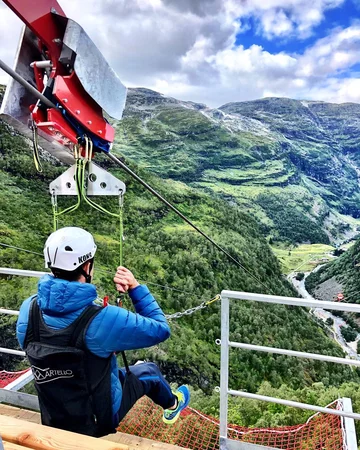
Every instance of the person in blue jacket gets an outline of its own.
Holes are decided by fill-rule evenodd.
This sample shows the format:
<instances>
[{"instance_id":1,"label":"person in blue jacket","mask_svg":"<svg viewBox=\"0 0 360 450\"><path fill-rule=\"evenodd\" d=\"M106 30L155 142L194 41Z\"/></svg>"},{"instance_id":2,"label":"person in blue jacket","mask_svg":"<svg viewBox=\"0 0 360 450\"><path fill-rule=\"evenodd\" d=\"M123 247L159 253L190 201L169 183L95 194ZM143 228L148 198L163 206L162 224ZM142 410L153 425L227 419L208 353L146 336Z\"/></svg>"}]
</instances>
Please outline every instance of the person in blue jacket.
<instances>
[{"instance_id":1,"label":"person in blue jacket","mask_svg":"<svg viewBox=\"0 0 360 450\"><path fill-rule=\"evenodd\" d=\"M91 234L78 227L66 227L53 232L46 241L44 252L46 266L53 272L42 277L38 285L38 293L23 302L17 324L17 336L21 347L25 349L32 366L35 384L38 391L43 423L93 435L85 428L74 424L84 411L77 411L75 398L84 388L74 388L76 368L66 368L74 356L74 349L64 358L64 348L69 349L70 336L88 309L97 309L83 330L84 372L92 401L94 424L106 420L104 411L108 411L113 430L139 397L145 394L164 409L163 421L169 424L175 422L184 408L189 404L190 396L187 386L181 386L173 392L157 366L153 363L141 363L130 367L130 371L138 384L137 388L129 387L126 370L118 367L115 352L130 350L153 346L169 338L170 330L163 312L147 287L139 284L131 271L124 267L118 267L114 279L115 286L120 293L128 292L136 312L131 312L121 307L109 306L102 308L90 307L97 298L96 287L91 283L94 270L94 258L97 247ZM35 334L35 326L39 328L40 335ZM34 316L39 325L32 325ZM127 395L132 395L132 400L126 399ZM98 430L94 435L104 434ZM39 313L37 318L35 308Z\"/></svg>"}]
</instances>

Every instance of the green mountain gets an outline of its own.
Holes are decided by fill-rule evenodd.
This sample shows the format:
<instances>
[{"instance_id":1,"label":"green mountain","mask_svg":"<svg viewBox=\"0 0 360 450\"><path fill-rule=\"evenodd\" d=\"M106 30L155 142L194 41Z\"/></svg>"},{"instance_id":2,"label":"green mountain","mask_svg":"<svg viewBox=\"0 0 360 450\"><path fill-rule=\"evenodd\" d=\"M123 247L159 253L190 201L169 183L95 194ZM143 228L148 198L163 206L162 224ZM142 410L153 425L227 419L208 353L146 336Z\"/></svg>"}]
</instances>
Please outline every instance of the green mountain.
<instances>
[{"instance_id":1,"label":"green mountain","mask_svg":"<svg viewBox=\"0 0 360 450\"><path fill-rule=\"evenodd\" d=\"M358 206L360 198L359 182L360 158L356 151L360 141L360 105L354 104L335 105L322 102L309 102L280 98L270 98L249 102L231 103L216 109L209 109L206 105L180 101L147 89L130 89L125 112L125 117L117 126L116 150L143 167L165 179L171 178L216 196L228 205L239 205L243 211L250 213L261 226L263 232L277 240L286 240L294 243L305 242L337 243L356 234L360 213Z\"/></svg>"},{"instance_id":2,"label":"green mountain","mask_svg":"<svg viewBox=\"0 0 360 450\"><path fill-rule=\"evenodd\" d=\"M242 270L228 260L201 237L185 225L172 213L119 170L111 168L111 172L126 182L128 188L125 205L125 263L143 282L147 283L166 312L171 313L193 307L210 298L224 289L294 295L290 286L281 274L279 264L253 218L243 212L236 202L229 203L214 198L179 181L158 179L129 161L130 165L244 265L247 271ZM4 124L0 124L0 266L43 270L42 249L46 237L52 230L52 214L47 185L66 168L48 155L43 154L44 172L36 174L33 164L30 145ZM220 336L219 303L208 308L172 322L172 338L153 349L129 353L130 361L145 358L159 362L170 381L186 382L210 392L219 382L219 349L214 340ZM302 309L242 302L235 302L231 310L232 340L342 356L342 350L330 340L310 315ZM359 381L358 372L347 367L291 358L235 350L231 354L231 383L234 387L256 391L264 380L277 387L284 383L295 389L309 385L321 379L326 386L336 386L345 381ZM73 225L83 226L94 234L99 249L96 261L96 282L100 295L110 294L113 302L115 298L112 276L118 263L118 232L116 220L83 206L61 220L60 226ZM1 275L0 280L0 306L17 309L23 299L36 290L36 279ZM14 335L14 320L2 317L0 324L2 332L0 345L16 346ZM9 370L27 363L1 356L0 363ZM116 212L116 199L104 199L102 204ZM60 209L69 206L74 199L59 199ZM110 170L111 162L99 157L99 164ZM126 119L128 124L144 123ZM21 248L37 253L25 253Z\"/></svg>"}]
</instances>

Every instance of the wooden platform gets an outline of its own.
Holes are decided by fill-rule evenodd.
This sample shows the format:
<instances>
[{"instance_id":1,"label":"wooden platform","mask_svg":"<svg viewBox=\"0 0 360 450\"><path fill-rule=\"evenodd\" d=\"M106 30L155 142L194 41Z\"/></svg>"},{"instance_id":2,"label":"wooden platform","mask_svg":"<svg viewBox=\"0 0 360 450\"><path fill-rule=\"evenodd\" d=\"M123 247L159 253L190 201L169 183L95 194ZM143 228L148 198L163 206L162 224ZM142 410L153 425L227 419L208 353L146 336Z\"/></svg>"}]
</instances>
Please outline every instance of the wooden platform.
<instances>
[{"instance_id":1,"label":"wooden platform","mask_svg":"<svg viewBox=\"0 0 360 450\"><path fill-rule=\"evenodd\" d=\"M77 434L40 425L40 413L0 404L0 435L3 440L3 445L5 450L25 450L25 448L36 450L147 450L189 450L176 446L146 439L122 433L112 434L100 439L92 438Z\"/></svg>"}]
</instances>

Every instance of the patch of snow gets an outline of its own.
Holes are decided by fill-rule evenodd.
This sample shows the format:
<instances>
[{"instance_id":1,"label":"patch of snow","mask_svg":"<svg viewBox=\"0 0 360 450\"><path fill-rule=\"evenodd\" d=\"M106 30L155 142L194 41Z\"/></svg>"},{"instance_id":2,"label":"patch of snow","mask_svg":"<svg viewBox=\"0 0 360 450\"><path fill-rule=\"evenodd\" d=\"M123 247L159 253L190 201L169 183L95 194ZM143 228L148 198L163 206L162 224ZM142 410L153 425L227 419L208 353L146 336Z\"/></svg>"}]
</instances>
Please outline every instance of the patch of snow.
<instances>
[{"instance_id":1,"label":"patch of snow","mask_svg":"<svg viewBox=\"0 0 360 450\"><path fill-rule=\"evenodd\" d=\"M250 132L256 135L263 136L272 137L275 139L274 133L270 130L268 125L258 120L250 118L237 114L235 115L227 113L219 109L214 109L206 108L199 111L203 114L203 115L214 123L218 124L224 127L231 132Z\"/></svg>"}]
</instances>

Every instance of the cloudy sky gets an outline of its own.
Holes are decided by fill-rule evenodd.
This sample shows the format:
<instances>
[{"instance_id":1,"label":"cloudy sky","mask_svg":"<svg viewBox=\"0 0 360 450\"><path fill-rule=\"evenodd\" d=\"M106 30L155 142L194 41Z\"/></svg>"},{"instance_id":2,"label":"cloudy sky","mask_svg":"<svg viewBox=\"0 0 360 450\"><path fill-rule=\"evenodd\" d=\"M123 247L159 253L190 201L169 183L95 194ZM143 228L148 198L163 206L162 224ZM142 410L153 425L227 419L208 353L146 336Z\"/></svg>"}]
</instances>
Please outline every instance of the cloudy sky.
<instances>
[{"instance_id":1,"label":"cloudy sky","mask_svg":"<svg viewBox=\"0 0 360 450\"><path fill-rule=\"evenodd\" d=\"M282 96L301 99L311 99L335 102L360 102L360 0L58 0L66 14L81 24L106 57L125 85L147 87L177 98L205 103L211 106L219 106L227 102L248 100L270 96ZM21 23L1 1L0 6L0 58L11 64L15 51ZM0 73L0 83L7 79Z\"/></svg>"}]
</instances>

